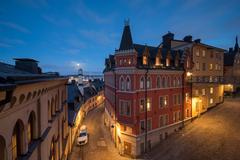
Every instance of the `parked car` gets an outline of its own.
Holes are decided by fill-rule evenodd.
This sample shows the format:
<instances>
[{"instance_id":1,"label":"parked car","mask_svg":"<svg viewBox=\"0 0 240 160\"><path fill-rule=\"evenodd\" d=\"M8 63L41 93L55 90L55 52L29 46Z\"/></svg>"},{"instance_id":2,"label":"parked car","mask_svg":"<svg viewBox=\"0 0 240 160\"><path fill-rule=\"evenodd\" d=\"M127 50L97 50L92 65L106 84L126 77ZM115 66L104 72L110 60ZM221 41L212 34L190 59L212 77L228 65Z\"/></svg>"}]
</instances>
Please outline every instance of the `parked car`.
<instances>
[{"instance_id":1,"label":"parked car","mask_svg":"<svg viewBox=\"0 0 240 160\"><path fill-rule=\"evenodd\" d=\"M77 139L77 144L79 145L83 145L87 144L88 140L88 134L86 125L82 125L84 126L81 126L79 135Z\"/></svg>"}]
</instances>

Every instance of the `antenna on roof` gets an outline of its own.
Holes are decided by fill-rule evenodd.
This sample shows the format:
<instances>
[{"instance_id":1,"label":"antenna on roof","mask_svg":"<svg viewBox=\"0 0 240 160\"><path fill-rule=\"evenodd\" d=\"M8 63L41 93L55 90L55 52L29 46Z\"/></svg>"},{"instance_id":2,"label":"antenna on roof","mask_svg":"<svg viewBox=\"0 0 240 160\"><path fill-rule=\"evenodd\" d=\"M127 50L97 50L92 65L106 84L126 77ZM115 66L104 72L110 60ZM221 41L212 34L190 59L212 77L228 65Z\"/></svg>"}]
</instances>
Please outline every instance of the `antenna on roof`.
<instances>
[{"instance_id":1,"label":"antenna on roof","mask_svg":"<svg viewBox=\"0 0 240 160\"><path fill-rule=\"evenodd\" d=\"M129 18L125 19L124 22L125 26L129 26L130 20Z\"/></svg>"}]
</instances>

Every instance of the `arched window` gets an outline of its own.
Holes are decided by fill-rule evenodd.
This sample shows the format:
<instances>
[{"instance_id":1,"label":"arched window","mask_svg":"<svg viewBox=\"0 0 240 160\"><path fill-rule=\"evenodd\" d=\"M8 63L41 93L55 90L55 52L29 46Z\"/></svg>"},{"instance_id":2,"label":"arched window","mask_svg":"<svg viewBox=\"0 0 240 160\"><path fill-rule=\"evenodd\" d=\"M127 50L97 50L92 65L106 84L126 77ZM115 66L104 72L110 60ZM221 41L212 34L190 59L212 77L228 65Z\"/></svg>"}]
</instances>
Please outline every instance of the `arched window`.
<instances>
[{"instance_id":1,"label":"arched window","mask_svg":"<svg viewBox=\"0 0 240 160\"><path fill-rule=\"evenodd\" d=\"M147 77L147 88L151 88L151 78L149 77Z\"/></svg>"},{"instance_id":2,"label":"arched window","mask_svg":"<svg viewBox=\"0 0 240 160\"><path fill-rule=\"evenodd\" d=\"M64 121L64 117L62 120L62 151L64 148L65 139L64 141L65 136L65 132Z\"/></svg>"},{"instance_id":3,"label":"arched window","mask_svg":"<svg viewBox=\"0 0 240 160\"><path fill-rule=\"evenodd\" d=\"M32 111L29 117L27 129L27 135L28 141L28 145L31 145L33 141L36 137L36 120L35 113Z\"/></svg>"},{"instance_id":4,"label":"arched window","mask_svg":"<svg viewBox=\"0 0 240 160\"><path fill-rule=\"evenodd\" d=\"M120 90L124 91L125 90L125 86L123 77L120 77Z\"/></svg>"},{"instance_id":5,"label":"arched window","mask_svg":"<svg viewBox=\"0 0 240 160\"><path fill-rule=\"evenodd\" d=\"M173 81L173 87L176 87L176 78L174 76Z\"/></svg>"},{"instance_id":6,"label":"arched window","mask_svg":"<svg viewBox=\"0 0 240 160\"><path fill-rule=\"evenodd\" d=\"M165 88L166 86L166 78L164 77L162 77L162 87Z\"/></svg>"},{"instance_id":7,"label":"arched window","mask_svg":"<svg viewBox=\"0 0 240 160\"><path fill-rule=\"evenodd\" d=\"M52 120L51 119L52 114L51 111L51 106L49 100L48 101L48 121Z\"/></svg>"},{"instance_id":8,"label":"arched window","mask_svg":"<svg viewBox=\"0 0 240 160\"><path fill-rule=\"evenodd\" d=\"M141 77L140 82L140 89L143 89L144 87L144 77Z\"/></svg>"},{"instance_id":9,"label":"arched window","mask_svg":"<svg viewBox=\"0 0 240 160\"><path fill-rule=\"evenodd\" d=\"M51 114L52 116L55 115L55 103L54 98L52 98L51 103Z\"/></svg>"},{"instance_id":10,"label":"arched window","mask_svg":"<svg viewBox=\"0 0 240 160\"><path fill-rule=\"evenodd\" d=\"M171 81L170 77L167 77L167 87L171 87Z\"/></svg>"},{"instance_id":11,"label":"arched window","mask_svg":"<svg viewBox=\"0 0 240 160\"><path fill-rule=\"evenodd\" d=\"M127 91L131 90L131 82L129 77L127 77L126 80L126 90L129 90Z\"/></svg>"},{"instance_id":12,"label":"arched window","mask_svg":"<svg viewBox=\"0 0 240 160\"><path fill-rule=\"evenodd\" d=\"M12 136L12 158L13 160L17 160L23 153L23 148L25 143L23 142L25 142L24 133L24 125L22 121L20 120L18 120L15 125Z\"/></svg>"},{"instance_id":13,"label":"arched window","mask_svg":"<svg viewBox=\"0 0 240 160\"><path fill-rule=\"evenodd\" d=\"M7 160L7 156L6 143L4 138L0 135L0 160Z\"/></svg>"},{"instance_id":14,"label":"arched window","mask_svg":"<svg viewBox=\"0 0 240 160\"><path fill-rule=\"evenodd\" d=\"M178 87L181 86L181 78L177 78L177 85Z\"/></svg>"},{"instance_id":15,"label":"arched window","mask_svg":"<svg viewBox=\"0 0 240 160\"><path fill-rule=\"evenodd\" d=\"M157 88L161 88L161 78L159 77L157 77Z\"/></svg>"}]
</instances>

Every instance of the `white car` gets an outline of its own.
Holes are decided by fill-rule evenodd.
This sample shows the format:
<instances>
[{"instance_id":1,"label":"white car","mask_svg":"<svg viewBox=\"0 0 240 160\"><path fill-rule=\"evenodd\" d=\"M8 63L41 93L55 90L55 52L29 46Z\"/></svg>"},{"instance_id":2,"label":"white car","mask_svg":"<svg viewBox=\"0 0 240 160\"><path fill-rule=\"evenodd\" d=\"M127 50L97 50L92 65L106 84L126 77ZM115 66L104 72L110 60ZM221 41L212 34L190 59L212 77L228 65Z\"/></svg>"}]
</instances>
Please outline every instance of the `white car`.
<instances>
[{"instance_id":1,"label":"white car","mask_svg":"<svg viewBox=\"0 0 240 160\"><path fill-rule=\"evenodd\" d=\"M87 144L88 140L88 136L87 129L86 125L82 125L84 126L81 126L79 135L77 139L77 144L79 145L83 145Z\"/></svg>"}]
</instances>

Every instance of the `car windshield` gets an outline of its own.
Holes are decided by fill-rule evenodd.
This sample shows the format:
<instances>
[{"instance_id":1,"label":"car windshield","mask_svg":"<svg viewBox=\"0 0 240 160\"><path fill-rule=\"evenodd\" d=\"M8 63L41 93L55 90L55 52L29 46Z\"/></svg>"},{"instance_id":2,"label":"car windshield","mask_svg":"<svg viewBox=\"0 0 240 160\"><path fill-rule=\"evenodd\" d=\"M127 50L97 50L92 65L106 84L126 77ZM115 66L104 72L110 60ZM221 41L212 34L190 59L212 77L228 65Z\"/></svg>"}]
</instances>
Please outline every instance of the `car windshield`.
<instances>
[{"instance_id":1,"label":"car windshield","mask_svg":"<svg viewBox=\"0 0 240 160\"><path fill-rule=\"evenodd\" d=\"M80 132L80 137L82 137L86 136L86 132L82 132L81 134Z\"/></svg>"}]
</instances>

